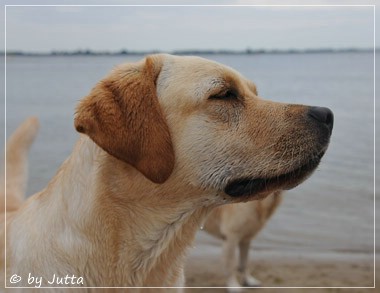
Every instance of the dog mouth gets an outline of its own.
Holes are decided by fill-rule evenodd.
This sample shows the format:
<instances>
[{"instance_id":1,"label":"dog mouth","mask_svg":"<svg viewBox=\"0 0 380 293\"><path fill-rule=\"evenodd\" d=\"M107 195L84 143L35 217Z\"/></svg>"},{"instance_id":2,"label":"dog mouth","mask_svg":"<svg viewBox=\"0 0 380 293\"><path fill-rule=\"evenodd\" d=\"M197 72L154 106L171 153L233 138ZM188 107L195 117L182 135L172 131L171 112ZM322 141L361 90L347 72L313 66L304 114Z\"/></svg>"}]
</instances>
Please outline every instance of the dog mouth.
<instances>
[{"instance_id":1,"label":"dog mouth","mask_svg":"<svg viewBox=\"0 0 380 293\"><path fill-rule=\"evenodd\" d=\"M322 152L311 159L306 163L297 168L292 171L274 177L262 178L241 178L233 180L227 184L224 190L226 194L232 197L245 197L258 195L265 192L270 192L281 189L286 190L294 188L308 178L317 167L319 165L320 161L324 154L324 152Z\"/></svg>"}]
</instances>

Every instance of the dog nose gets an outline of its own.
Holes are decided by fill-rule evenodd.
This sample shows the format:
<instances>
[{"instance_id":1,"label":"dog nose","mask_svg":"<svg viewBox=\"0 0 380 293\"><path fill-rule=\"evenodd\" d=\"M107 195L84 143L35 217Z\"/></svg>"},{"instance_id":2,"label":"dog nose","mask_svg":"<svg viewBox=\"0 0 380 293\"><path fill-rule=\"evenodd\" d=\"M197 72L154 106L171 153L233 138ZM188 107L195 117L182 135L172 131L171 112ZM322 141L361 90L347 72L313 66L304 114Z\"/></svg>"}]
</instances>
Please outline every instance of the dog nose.
<instances>
[{"instance_id":1,"label":"dog nose","mask_svg":"<svg viewBox=\"0 0 380 293\"><path fill-rule=\"evenodd\" d=\"M308 112L308 116L315 120L328 126L328 127L331 131L333 127L334 117L333 112L328 108L324 107L310 107L309 111Z\"/></svg>"}]
</instances>

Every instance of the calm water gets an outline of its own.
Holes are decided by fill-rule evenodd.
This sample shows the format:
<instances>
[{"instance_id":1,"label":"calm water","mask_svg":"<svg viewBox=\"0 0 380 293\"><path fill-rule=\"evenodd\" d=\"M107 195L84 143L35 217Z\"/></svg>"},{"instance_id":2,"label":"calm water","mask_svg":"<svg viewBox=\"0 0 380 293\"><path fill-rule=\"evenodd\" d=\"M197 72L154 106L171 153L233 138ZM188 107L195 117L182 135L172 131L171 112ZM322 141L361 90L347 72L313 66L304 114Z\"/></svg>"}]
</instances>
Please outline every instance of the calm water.
<instances>
[{"instance_id":1,"label":"calm water","mask_svg":"<svg viewBox=\"0 0 380 293\"><path fill-rule=\"evenodd\" d=\"M373 252L374 208L374 118L373 55L369 53L347 53L343 54L315 54L240 56L227 56L219 55L206 57L233 67L255 82L262 97L279 101L331 107L335 115L334 130L330 147L317 171L307 182L287 193L284 202L266 228L259 236L255 243L258 250L277 251L294 251L299 254L312 252L346 254L366 257L370 260ZM70 153L77 136L73 126L73 112L78 101L87 94L94 84L108 72L113 66L123 62L141 59L139 57L10 57L7 60L7 131L9 135L26 116L35 115L39 117L41 124L41 130L31 152L29 194L36 192L46 185L62 162ZM211 241L201 233L197 240L201 243ZM5 128L2 120L0 127Z\"/></svg>"}]
</instances>

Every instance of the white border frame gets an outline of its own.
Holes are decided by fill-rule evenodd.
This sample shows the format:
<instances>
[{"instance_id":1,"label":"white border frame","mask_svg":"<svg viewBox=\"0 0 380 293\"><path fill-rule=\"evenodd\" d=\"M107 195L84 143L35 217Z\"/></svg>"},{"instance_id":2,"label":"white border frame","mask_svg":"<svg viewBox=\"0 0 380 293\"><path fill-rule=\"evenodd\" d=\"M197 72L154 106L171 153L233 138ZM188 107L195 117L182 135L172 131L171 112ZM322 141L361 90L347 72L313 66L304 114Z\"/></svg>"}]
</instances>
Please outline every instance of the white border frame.
<instances>
[{"instance_id":1,"label":"white border frame","mask_svg":"<svg viewBox=\"0 0 380 293\"><path fill-rule=\"evenodd\" d=\"M4 121L4 142L5 148L4 152L5 182L7 177L6 166L6 141L7 135L6 131L7 127L7 115L6 111L7 107L6 91L7 87L6 79L7 65L7 56L6 13L7 7L373 7L374 18L373 47L373 58L374 63L373 68L374 80L373 78L374 88L374 157L374 184L374 192L373 196L374 202L374 241L373 254L374 258L373 263L373 287L286 287L278 287L274 286L270 287L242 287L245 289L251 288L258 289L271 289L275 288L282 289L357 289L369 289L376 288L376 103L375 99L376 93L376 26L376 5L361 5L357 4L345 5L331 4L333 5L315 5L317 4L305 5L298 4L290 5L278 5L272 4L268 5L240 4L233 5L229 4L221 5L215 5L207 4L203 5L189 4L183 5L159 4L147 5L149 4L133 5L78 5L55 5L51 4L41 5L6 5L4 7L4 41L5 45L4 50L4 56L5 60L4 64L4 92L5 96ZM80 287L40 287L37 289L42 289L46 288L52 289L56 288L58 289L89 288L93 289L97 288L102 289L121 288L130 288L141 289L145 288L150 289L161 288L172 289L176 288L213 289L226 289L232 287L147 287ZM5 289L19 288L22 289L30 289L35 287L27 287L7 286L7 270L5 269L4 276L5 285ZM7 265L6 242L6 213L4 226L5 230L5 268ZM6 208L6 196L5 197L5 210ZM6 195L6 183L4 189Z\"/></svg>"}]
</instances>

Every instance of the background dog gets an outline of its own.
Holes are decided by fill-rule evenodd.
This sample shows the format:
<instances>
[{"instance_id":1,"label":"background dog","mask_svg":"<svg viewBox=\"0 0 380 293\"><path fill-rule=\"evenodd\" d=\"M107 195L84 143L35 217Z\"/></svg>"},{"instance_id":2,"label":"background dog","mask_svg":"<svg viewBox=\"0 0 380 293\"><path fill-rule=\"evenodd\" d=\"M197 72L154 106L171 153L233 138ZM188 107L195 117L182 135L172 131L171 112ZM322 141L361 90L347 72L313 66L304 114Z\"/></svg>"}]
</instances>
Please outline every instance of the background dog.
<instances>
[{"instance_id":1,"label":"background dog","mask_svg":"<svg viewBox=\"0 0 380 293\"><path fill-rule=\"evenodd\" d=\"M25 120L14 132L8 139L6 149L6 157L7 167L6 171L7 177L5 182L5 176L1 176L0 187L1 198L5 199L5 184L6 184L7 195L6 208L5 207L5 200L0 202L1 212L6 210L9 212L17 210L24 200L25 196L28 174L28 154L31 146L38 132L39 124L37 117L30 117Z\"/></svg>"},{"instance_id":2,"label":"background dog","mask_svg":"<svg viewBox=\"0 0 380 293\"><path fill-rule=\"evenodd\" d=\"M223 240L223 259L227 280L226 286L231 287L228 291L237 292L241 291L240 286L242 285L252 287L261 285L260 281L253 277L247 269L248 258L251 241L264 226L277 208L281 201L282 195L282 191L278 191L272 193L262 200L243 203L232 204L218 207L211 211L203 227L205 231ZM238 264L236 261L236 253L237 247L239 252ZM241 275L240 282L238 276Z\"/></svg>"}]
</instances>

